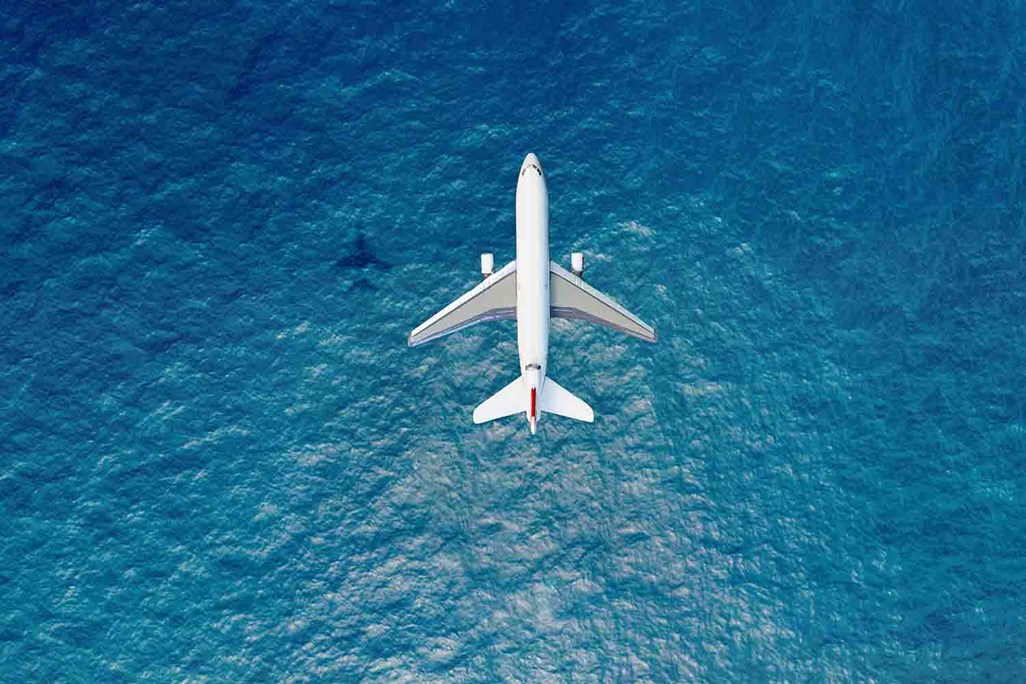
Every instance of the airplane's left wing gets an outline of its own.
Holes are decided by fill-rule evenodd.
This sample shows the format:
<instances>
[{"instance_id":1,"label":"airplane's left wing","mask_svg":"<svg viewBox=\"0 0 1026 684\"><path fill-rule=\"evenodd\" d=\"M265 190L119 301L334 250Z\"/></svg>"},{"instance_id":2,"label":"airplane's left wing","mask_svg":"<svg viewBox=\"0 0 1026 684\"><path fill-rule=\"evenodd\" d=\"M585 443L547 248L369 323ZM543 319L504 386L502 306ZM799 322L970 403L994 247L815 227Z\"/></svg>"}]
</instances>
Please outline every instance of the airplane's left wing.
<instances>
[{"instance_id":1,"label":"airplane's left wing","mask_svg":"<svg viewBox=\"0 0 1026 684\"><path fill-rule=\"evenodd\" d=\"M411 347L422 344L483 321L514 319L516 315L516 264L514 260L421 324L410 333L408 342Z\"/></svg>"}]
</instances>

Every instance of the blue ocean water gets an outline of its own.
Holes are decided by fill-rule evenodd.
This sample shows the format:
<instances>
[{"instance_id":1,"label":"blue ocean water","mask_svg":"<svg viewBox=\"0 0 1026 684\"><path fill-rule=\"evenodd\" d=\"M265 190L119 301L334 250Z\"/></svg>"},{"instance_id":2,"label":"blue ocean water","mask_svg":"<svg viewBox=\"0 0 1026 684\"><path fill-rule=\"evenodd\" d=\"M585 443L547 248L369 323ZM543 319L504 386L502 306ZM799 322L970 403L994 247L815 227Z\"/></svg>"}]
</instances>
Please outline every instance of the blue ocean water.
<instances>
[{"instance_id":1,"label":"blue ocean water","mask_svg":"<svg viewBox=\"0 0 1026 684\"><path fill-rule=\"evenodd\" d=\"M1025 166L1026 2L908 0L555 3L545 6L336 2L96 2L5 4L0 34L0 681L387 681L391 682L1020 681L1026 676ZM655 325L662 339L654 347L577 323L554 323L549 374L596 407L594 426L546 416L533 438L521 419L474 427L470 411L517 374L514 325L479 326L423 348L407 349L406 332L478 280L478 253L513 258L515 173L528 150L540 155L549 180L553 258L586 251L589 280Z\"/></svg>"}]
</instances>

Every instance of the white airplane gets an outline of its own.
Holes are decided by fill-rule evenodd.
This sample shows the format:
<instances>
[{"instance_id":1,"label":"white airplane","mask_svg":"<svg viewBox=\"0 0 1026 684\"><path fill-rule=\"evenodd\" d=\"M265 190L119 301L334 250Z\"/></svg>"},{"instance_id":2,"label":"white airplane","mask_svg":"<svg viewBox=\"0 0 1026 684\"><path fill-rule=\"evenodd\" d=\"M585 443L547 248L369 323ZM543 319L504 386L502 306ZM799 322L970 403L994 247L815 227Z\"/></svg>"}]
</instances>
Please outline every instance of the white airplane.
<instances>
[{"instance_id":1,"label":"white airplane","mask_svg":"<svg viewBox=\"0 0 1026 684\"><path fill-rule=\"evenodd\" d=\"M475 409L472 420L478 424L524 412L534 435L541 413L551 413L587 422L595 420L592 407L546 376L549 339L550 317L586 320L650 342L658 340L654 329L610 298L583 281L583 253L573 253L571 257L572 274L549 259L549 214L547 186L538 156L527 154L520 171L516 194L516 259L493 273L493 254L481 254L482 282L418 326L409 335L409 346L414 347L483 321L517 319L519 357L522 374Z\"/></svg>"}]
</instances>

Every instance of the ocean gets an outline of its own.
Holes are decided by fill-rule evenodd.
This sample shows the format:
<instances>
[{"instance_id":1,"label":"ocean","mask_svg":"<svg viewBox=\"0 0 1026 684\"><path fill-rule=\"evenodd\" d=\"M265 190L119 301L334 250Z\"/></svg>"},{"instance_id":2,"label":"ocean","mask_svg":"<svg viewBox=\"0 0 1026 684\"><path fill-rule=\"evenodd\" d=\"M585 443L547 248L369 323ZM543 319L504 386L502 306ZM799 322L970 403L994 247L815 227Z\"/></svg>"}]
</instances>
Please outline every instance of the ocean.
<instances>
[{"instance_id":1,"label":"ocean","mask_svg":"<svg viewBox=\"0 0 1026 684\"><path fill-rule=\"evenodd\" d=\"M13 2L0 17L0 682L1010 682L1026 680L1026 157L1026 1L919 0L480 3L234 2ZM527 152L539 154L549 181L552 259L585 252L588 281L654 325L661 338L654 346L579 322L553 322L548 375L596 408L594 425L544 415L534 437L521 417L474 426L472 409L518 374L513 323L479 325L414 350L405 344L409 330L480 280L478 254L494 251L497 266L513 258L516 173Z\"/></svg>"}]
</instances>

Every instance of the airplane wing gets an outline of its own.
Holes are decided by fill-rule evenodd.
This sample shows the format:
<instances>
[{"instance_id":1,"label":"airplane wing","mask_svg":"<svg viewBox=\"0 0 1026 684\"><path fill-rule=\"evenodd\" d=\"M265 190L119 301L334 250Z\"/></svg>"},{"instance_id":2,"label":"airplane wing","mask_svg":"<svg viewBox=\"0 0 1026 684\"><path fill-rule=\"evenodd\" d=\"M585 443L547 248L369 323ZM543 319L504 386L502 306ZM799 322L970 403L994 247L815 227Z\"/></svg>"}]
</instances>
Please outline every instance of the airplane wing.
<instances>
[{"instance_id":1,"label":"airplane wing","mask_svg":"<svg viewBox=\"0 0 1026 684\"><path fill-rule=\"evenodd\" d=\"M658 337L654 329L606 295L586 283L582 279L554 263L550 261L550 279L551 317L567 319L584 320L654 343Z\"/></svg>"},{"instance_id":2,"label":"airplane wing","mask_svg":"<svg viewBox=\"0 0 1026 684\"><path fill-rule=\"evenodd\" d=\"M410 348L462 329L479 322L512 319L516 318L516 264L514 260L421 324L410 333L408 341Z\"/></svg>"}]
</instances>

